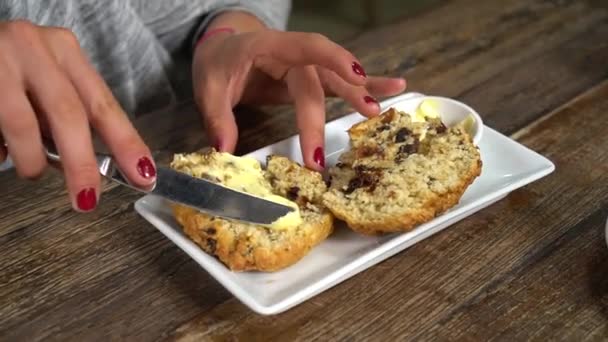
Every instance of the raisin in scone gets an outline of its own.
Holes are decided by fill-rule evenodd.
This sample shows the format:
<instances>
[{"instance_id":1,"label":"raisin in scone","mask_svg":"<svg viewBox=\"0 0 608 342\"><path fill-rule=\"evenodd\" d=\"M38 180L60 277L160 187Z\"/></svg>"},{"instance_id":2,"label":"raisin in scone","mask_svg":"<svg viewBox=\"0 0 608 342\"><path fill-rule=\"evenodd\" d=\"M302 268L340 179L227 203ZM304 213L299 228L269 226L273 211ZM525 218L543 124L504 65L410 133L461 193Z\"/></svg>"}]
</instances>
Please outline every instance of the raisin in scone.
<instances>
[{"instance_id":1,"label":"raisin in scone","mask_svg":"<svg viewBox=\"0 0 608 342\"><path fill-rule=\"evenodd\" d=\"M208 149L208 152L176 155L171 165L174 169L194 176L211 180L240 191L248 192L298 209L269 226L260 226L213 217L188 207L177 205L173 206L174 215L188 237L208 253L214 255L233 271L276 271L296 263L316 245L327 238L333 229L333 216L322 204L322 196L327 191L327 187L319 173L306 169L284 157L272 156L268 157L266 170L262 169L259 162L251 158L238 157Z\"/></svg>"},{"instance_id":2,"label":"raisin in scone","mask_svg":"<svg viewBox=\"0 0 608 342\"><path fill-rule=\"evenodd\" d=\"M330 189L324 196L324 203L336 217L345 221L351 229L364 234L373 235L382 233L406 231L433 218L456 204L466 189L480 173L482 164L479 151L461 124L448 129L437 116L422 118L392 109L378 116L355 125L349 130L351 149L340 156L339 163L330 169L331 183Z\"/></svg>"}]
</instances>

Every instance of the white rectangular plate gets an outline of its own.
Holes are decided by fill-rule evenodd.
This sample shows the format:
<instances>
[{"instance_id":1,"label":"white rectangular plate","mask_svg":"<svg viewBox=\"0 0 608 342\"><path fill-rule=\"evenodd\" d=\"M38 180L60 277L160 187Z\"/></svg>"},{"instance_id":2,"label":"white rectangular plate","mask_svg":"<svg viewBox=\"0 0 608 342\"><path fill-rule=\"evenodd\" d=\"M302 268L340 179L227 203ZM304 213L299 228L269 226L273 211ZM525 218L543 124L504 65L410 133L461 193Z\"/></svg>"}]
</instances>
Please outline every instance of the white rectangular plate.
<instances>
[{"instance_id":1,"label":"white rectangular plate","mask_svg":"<svg viewBox=\"0 0 608 342\"><path fill-rule=\"evenodd\" d=\"M136 202L135 210L190 256L236 297L253 310L261 314L277 314L297 305L331 287L380 262L504 197L510 192L549 174L554 170L554 165L544 157L488 127L484 127L483 136L479 145L483 163L482 174L467 190L458 205L442 215L408 233L374 237L362 236L347 229L342 222L338 222L334 233L299 262L289 268L273 273L250 272L238 273L232 272L216 259L203 251L183 234L179 226L174 220L168 207L164 201L152 196L146 196ZM347 129L364 118L354 113L326 124L326 136L327 166L335 164L338 156L348 145ZM301 163L301 156L298 135L249 154L263 162L268 154L281 154ZM421 94L410 93L382 102L382 108L416 99Z\"/></svg>"}]
</instances>

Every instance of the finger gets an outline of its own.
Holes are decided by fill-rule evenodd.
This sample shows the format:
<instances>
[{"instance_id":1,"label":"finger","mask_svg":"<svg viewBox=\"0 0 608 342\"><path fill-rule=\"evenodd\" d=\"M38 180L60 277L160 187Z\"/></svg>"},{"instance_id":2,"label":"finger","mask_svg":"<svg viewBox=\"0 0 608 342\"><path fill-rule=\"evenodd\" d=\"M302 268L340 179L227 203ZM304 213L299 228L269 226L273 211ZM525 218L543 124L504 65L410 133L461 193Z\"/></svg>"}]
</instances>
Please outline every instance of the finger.
<instances>
[{"instance_id":1,"label":"finger","mask_svg":"<svg viewBox=\"0 0 608 342\"><path fill-rule=\"evenodd\" d=\"M288 67L295 66L320 65L336 73L347 82L354 85L365 85L366 81L366 74L361 64L353 54L339 45L322 35L317 33L287 32L272 31L267 34L266 38L255 41L252 50L255 55L254 62L259 67L271 65L277 62Z\"/></svg>"},{"instance_id":2,"label":"finger","mask_svg":"<svg viewBox=\"0 0 608 342\"><path fill-rule=\"evenodd\" d=\"M36 116L23 89L22 85L16 82L9 80L5 77L0 78L0 88L4 90L0 94L0 128L3 139L0 143L0 161L4 161L8 152L11 154L13 163L20 177L28 179L36 179L43 173L47 165L45 156L43 152L42 141ZM8 146L8 151L3 144L6 142ZM1 75L8 75L2 71Z\"/></svg>"},{"instance_id":3,"label":"finger","mask_svg":"<svg viewBox=\"0 0 608 342\"><path fill-rule=\"evenodd\" d=\"M84 212L93 210L97 206L100 181L100 177L93 149L91 135L85 109L79 98L73 85L61 70L50 50L42 48L46 46L44 40L40 39L30 49L29 54L22 59L23 67L27 90L39 108L46 113L53 140L61 157L68 190L74 209ZM40 82L41 77L44 77L44 82Z\"/></svg>"},{"instance_id":4,"label":"finger","mask_svg":"<svg viewBox=\"0 0 608 342\"><path fill-rule=\"evenodd\" d=\"M325 166L324 143L325 109L324 95L321 83L314 66L292 68L286 76L286 80L290 94L294 100L295 106L297 123L300 133L300 142L304 161L306 166L315 170L322 171Z\"/></svg>"},{"instance_id":5,"label":"finger","mask_svg":"<svg viewBox=\"0 0 608 342\"><path fill-rule=\"evenodd\" d=\"M325 88L329 90L336 95L342 98L351 104L358 112L367 117L371 117L380 114L380 107L378 101L369 93L365 87L359 86L354 86L346 82L333 72L325 69L319 68L319 75Z\"/></svg>"},{"instance_id":6,"label":"finger","mask_svg":"<svg viewBox=\"0 0 608 342\"><path fill-rule=\"evenodd\" d=\"M195 90L196 100L202 113L206 130L208 135L209 142L219 151L232 153L235 150L238 137L238 128L235 119L230 99L226 94L232 93L229 88L227 82L223 82L217 76L214 81L199 82L203 87ZM212 75L209 79L214 79Z\"/></svg>"},{"instance_id":7,"label":"finger","mask_svg":"<svg viewBox=\"0 0 608 342\"><path fill-rule=\"evenodd\" d=\"M62 54L59 60L61 66L74 86L86 110L90 123L94 127L108 147L123 173L134 185L144 187L154 184L156 176L156 168L150 151L139 135L104 81L91 65L69 32L66 33L63 29L52 29L51 39L63 39L63 41L58 41L52 46L72 46L70 54Z\"/></svg>"},{"instance_id":8,"label":"finger","mask_svg":"<svg viewBox=\"0 0 608 342\"><path fill-rule=\"evenodd\" d=\"M406 89L407 83L405 79L401 78L377 77L369 77L365 87L373 96L379 97L394 96L401 93Z\"/></svg>"}]
</instances>

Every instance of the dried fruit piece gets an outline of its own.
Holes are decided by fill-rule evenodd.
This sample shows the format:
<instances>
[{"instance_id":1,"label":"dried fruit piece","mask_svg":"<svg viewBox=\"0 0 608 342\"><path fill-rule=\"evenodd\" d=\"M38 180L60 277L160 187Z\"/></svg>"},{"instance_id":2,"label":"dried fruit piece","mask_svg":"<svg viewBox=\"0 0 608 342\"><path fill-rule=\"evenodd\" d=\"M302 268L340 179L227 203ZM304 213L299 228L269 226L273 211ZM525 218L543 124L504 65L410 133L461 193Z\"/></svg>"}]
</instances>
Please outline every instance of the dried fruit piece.
<instances>
[{"instance_id":1,"label":"dried fruit piece","mask_svg":"<svg viewBox=\"0 0 608 342\"><path fill-rule=\"evenodd\" d=\"M294 201L297 199L300 188L298 187L292 187L287 191L286 196L289 200Z\"/></svg>"},{"instance_id":2,"label":"dried fruit piece","mask_svg":"<svg viewBox=\"0 0 608 342\"><path fill-rule=\"evenodd\" d=\"M357 149L357 157L360 158L365 158L374 155L382 155L382 148L378 145L364 145Z\"/></svg>"},{"instance_id":3,"label":"dried fruit piece","mask_svg":"<svg viewBox=\"0 0 608 342\"><path fill-rule=\"evenodd\" d=\"M384 124L377 127L376 131L379 132L385 131L390 129L391 126L387 124Z\"/></svg>"},{"instance_id":4,"label":"dried fruit piece","mask_svg":"<svg viewBox=\"0 0 608 342\"><path fill-rule=\"evenodd\" d=\"M444 122L440 122L440 126L439 124L436 128L436 132L439 134L445 133L447 131L447 127L442 123Z\"/></svg>"},{"instance_id":5,"label":"dried fruit piece","mask_svg":"<svg viewBox=\"0 0 608 342\"><path fill-rule=\"evenodd\" d=\"M209 238L206 241L208 249L209 249L208 252L211 253L215 253L217 245L217 241L213 239Z\"/></svg>"},{"instance_id":6,"label":"dried fruit piece","mask_svg":"<svg viewBox=\"0 0 608 342\"><path fill-rule=\"evenodd\" d=\"M411 136L411 131L407 128L403 127L398 131L397 132L395 136L395 142L397 143L401 143L405 141L410 134Z\"/></svg>"},{"instance_id":7,"label":"dried fruit piece","mask_svg":"<svg viewBox=\"0 0 608 342\"><path fill-rule=\"evenodd\" d=\"M414 141L410 144L405 144L400 146L398 150L397 155L395 158L395 163L399 163L406 159L409 155L414 154L418 152L420 143L418 139L414 139Z\"/></svg>"},{"instance_id":8,"label":"dried fruit piece","mask_svg":"<svg viewBox=\"0 0 608 342\"><path fill-rule=\"evenodd\" d=\"M359 166L355 168L356 176L350 180L347 188L343 191L345 194L349 194L360 188L368 188L369 193L374 191L379 180L381 175L381 171L363 166Z\"/></svg>"}]
</instances>

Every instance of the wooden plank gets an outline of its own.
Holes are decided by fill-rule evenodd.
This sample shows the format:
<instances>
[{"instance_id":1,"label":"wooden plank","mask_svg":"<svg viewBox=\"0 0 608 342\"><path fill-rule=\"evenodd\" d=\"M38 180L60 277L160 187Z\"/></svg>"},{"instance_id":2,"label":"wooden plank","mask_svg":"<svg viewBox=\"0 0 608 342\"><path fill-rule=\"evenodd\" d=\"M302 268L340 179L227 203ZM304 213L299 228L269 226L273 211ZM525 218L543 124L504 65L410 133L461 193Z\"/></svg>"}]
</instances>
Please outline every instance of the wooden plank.
<instances>
[{"instance_id":1,"label":"wooden plank","mask_svg":"<svg viewBox=\"0 0 608 342\"><path fill-rule=\"evenodd\" d=\"M590 341L605 340L608 333L606 321L606 310L608 299L608 284L606 280L608 254L604 231L608 210L601 208L568 230L550 245L528 257L529 264L498 282L489 286L485 290L461 305L449 316L423 335L426 340L487 340L498 337L502 340L549 340Z\"/></svg>"},{"instance_id":2,"label":"wooden plank","mask_svg":"<svg viewBox=\"0 0 608 342\"><path fill-rule=\"evenodd\" d=\"M607 13L606 8L583 1L508 1L494 2L462 1L452 3L430 13L364 36L352 47L362 46L373 51L362 59L370 73L402 74L408 78L410 90L458 98L468 103L478 110L488 124L506 133L511 133L607 77L608 71L600 61L608 59L608 47L605 38L608 34Z\"/></svg>"},{"instance_id":3,"label":"wooden plank","mask_svg":"<svg viewBox=\"0 0 608 342\"><path fill-rule=\"evenodd\" d=\"M18 232L30 235L25 245L15 247L13 239L3 241L3 263L0 273L0 292L4 301L0 318L1 335L9 340L31 340L49 337L88 340L99 338L102 331L104 336L118 338L128 335L132 337L143 336L147 339L152 336L159 336L167 329L180 323L184 319L209 308L229 297L227 292L187 256L135 213L131 204L137 196L128 190L116 187L107 195L115 198L92 215L79 215L65 210L60 214L66 218L63 224L49 227L47 218L39 216L37 220Z\"/></svg>"},{"instance_id":4,"label":"wooden plank","mask_svg":"<svg viewBox=\"0 0 608 342\"><path fill-rule=\"evenodd\" d=\"M608 122L608 81L604 83L564 107L520 138L523 143L543 152L557 164L557 171L552 175L512 194L508 198L317 297L311 301L275 317L263 317L253 314L234 300L222 304L177 330L175 338L187 340L193 336L213 339L255 337L259 340L308 339L353 340L419 338L425 340L453 338L488 340L505 336L506 341L534 338L539 324L544 323L554 337L591 337L601 333L607 318L600 314L596 296L589 292L589 273L579 269L588 260L602 261L606 252L598 247L589 248L585 243L602 236L597 230L605 218L608 195L608 140L603 139ZM551 265L560 266L550 274L551 285L546 284L547 277L538 276ZM545 292L549 286L559 293L559 301L550 310L543 304L558 298L554 292ZM563 310L557 316L550 313L575 302L581 310ZM521 293L526 286L534 287L533 299ZM560 250L564 239L571 241L571 252ZM526 323L535 318L541 315L541 323ZM575 239L583 229L592 232ZM518 296L519 301L509 301L509 295ZM567 262L576 259L572 253L577 253L581 260ZM528 300L537 304L523 305ZM576 328L569 336L567 329ZM495 325L484 324L495 320Z\"/></svg>"}]
</instances>

